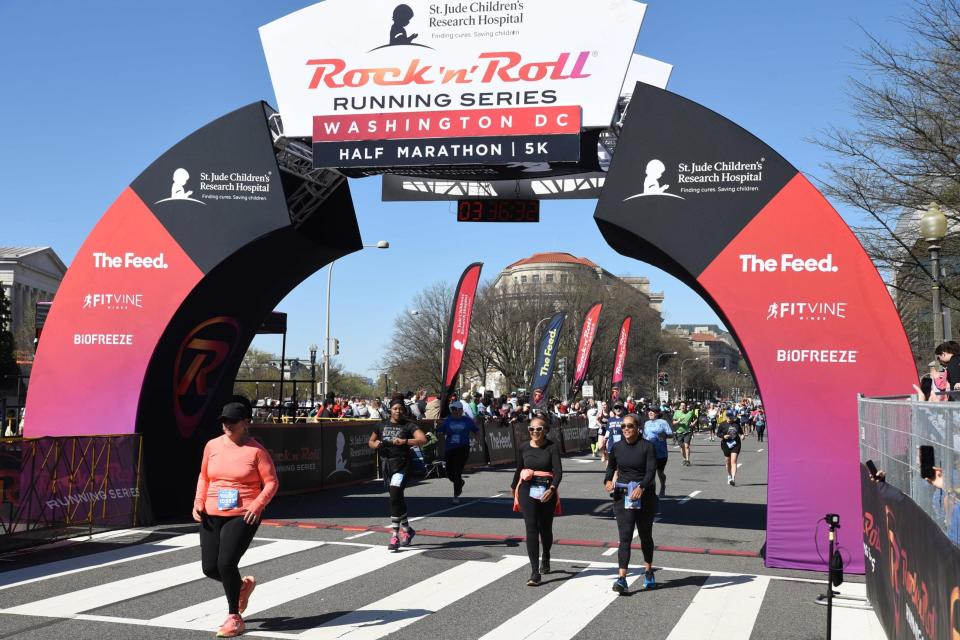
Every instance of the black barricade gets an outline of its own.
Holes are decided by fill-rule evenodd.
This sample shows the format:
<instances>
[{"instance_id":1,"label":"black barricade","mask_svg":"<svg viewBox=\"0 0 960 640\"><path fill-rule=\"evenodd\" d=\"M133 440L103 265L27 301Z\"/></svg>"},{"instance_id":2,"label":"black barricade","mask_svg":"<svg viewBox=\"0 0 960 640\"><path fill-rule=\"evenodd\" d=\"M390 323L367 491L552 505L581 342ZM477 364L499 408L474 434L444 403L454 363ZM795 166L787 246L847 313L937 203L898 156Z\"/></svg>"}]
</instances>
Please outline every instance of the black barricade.
<instances>
[{"instance_id":1,"label":"black barricade","mask_svg":"<svg viewBox=\"0 0 960 640\"><path fill-rule=\"evenodd\" d=\"M281 494L304 492L320 489L324 475L322 467L321 442L322 428L317 424L252 424L250 428L251 433L271 454L277 470Z\"/></svg>"},{"instance_id":2,"label":"black barricade","mask_svg":"<svg viewBox=\"0 0 960 640\"><path fill-rule=\"evenodd\" d=\"M514 431L512 427L495 420L486 420L483 427L483 433L489 461L491 465L510 464L515 463L515 446Z\"/></svg>"},{"instance_id":3,"label":"black barricade","mask_svg":"<svg viewBox=\"0 0 960 640\"><path fill-rule=\"evenodd\" d=\"M322 440L323 486L327 487L374 479L377 475L375 451L369 448L368 443L371 434L378 424L373 421L356 420L332 422L321 426Z\"/></svg>"},{"instance_id":4,"label":"black barricade","mask_svg":"<svg viewBox=\"0 0 960 640\"><path fill-rule=\"evenodd\" d=\"M563 449L565 453L575 453L585 451L590 449L589 434L586 419L578 416L562 420L559 424L559 431L562 437Z\"/></svg>"},{"instance_id":5,"label":"black barricade","mask_svg":"<svg viewBox=\"0 0 960 640\"><path fill-rule=\"evenodd\" d=\"M861 487L863 506L863 529L867 594L884 628L887 637L893 640L924 638L957 638L960 631L960 550L916 503L893 486L883 483L873 483L865 466L861 465ZM930 486L930 500L940 505L944 517L956 521L954 500Z\"/></svg>"}]
</instances>

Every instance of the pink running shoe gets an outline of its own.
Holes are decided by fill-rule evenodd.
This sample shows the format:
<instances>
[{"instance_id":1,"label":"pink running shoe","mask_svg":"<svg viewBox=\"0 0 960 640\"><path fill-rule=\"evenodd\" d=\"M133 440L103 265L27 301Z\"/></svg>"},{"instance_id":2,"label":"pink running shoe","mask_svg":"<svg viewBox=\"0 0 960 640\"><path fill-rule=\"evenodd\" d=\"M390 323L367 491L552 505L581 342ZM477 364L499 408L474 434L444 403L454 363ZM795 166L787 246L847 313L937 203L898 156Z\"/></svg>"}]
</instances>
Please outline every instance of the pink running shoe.
<instances>
[{"instance_id":1,"label":"pink running shoe","mask_svg":"<svg viewBox=\"0 0 960 640\"><path fill-rule=\"evenodd\" d=\"M245 624L240 615L234 614L230 614L218 630L216 636L217 637L237 637L245 631Z\"/></svg>"},{"instance_id":2,"label":"pink running shoe","mask_svg":"<svg viewBox=\"0 0 960 640\"><path fill-rule=\"evenodd\" d=\"M238 604L239 613L242 615L248 606L249 598L256 586L256 579L252 576L243 576L242 581Z\"/></svg>"},{"instance_id":3,"label":"pink running shoe","mask_svg":"<svg viewBox=\"0 0 960 640\"><path fill-rule=\"evenodd\" d=\"M399 551L400 542L398 537L395 535L390 538L388 546L388 550L394 552Z\"/></svg>"}]
</instances>

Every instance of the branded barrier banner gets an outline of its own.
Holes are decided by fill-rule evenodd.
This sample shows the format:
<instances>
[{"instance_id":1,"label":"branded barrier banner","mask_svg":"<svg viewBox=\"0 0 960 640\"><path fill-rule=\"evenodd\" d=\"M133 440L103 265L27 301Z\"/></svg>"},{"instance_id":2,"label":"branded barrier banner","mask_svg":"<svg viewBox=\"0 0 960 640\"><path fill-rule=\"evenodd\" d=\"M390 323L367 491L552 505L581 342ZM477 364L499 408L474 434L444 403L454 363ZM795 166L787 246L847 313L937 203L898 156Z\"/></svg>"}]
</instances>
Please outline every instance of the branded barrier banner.
<instances>
[{"instance_id":1,"label":"branded barrier banner","mask_svg":"<svg viewBox=\"0 0 960 640\"><path fill-rule=\"evenodd\" d=\"M505 425L498 421L492 420L486 420L482 427L489 463L492 465L513 464L516 458L516 454L513 428L509 425Z\"/></svg>"},{"instance_id":2,"label":"branded barrier banner","mask_svg":"<svg viewBox=\"0 0 960 640\"><path fill-rule=\"evenodd\" d=\"M376 421L349 421L321 425L322 436L323 488L376 478L377 473L375 452L368 447L369 438L376 425Z\"/></svg>"},{"instance_id":3,"label":"branded barrier banner","mask_svg":"<svg viewBox=\"0 0 960 640\"><path fill-rule=\"evenodd\" d=\"M280 487L279 494L295 493L304 491L315 490L321 487L324 476L322 462L322 428L316 424L285 425L281 424L251 424L250 432L270 453L276 466Z\"/></svg>"},{"instance_id":4,"label":"branded barrier banner","mask_svg":"<svg viewBox=\"0 0 960 640\"><path fill-rule=\"evenodd\" d=\"M477 262L469 265L462 274L457 285L446 334L446 343L444 347L443 376L445 389L441 401L441 415L445 416L448 412L448 401L457 379L468 341L474 301L483 263Z\"/></svg>"},{"instance_id":5,"label":"branded barrier banner","mask_svg":"<svg viewBox=\"0 0 960 640\"><path fill-rule=\"evenodd\" d=\"M536 408L541 407L546 397L547 390L553 374L557 358L557 353L560 343L560 337L565 319L565 313L559 312L553 316L547 325L539 342L534 369L534 377L531 384L532 394L532 405Z\"/></svg>"},{"instance_id":6,"label":"branded barrier banner","mask_svg":"<svg viewBox=\"0 0 960 640\"><path fill-rule=\"evenodd\" d=\"M135 525L141 496L140 471L141 438L137 435L51 438L23 439L20 475L20 507L15 519L31 527L46 526L67 526L79 524L110 527Z\"/></svg>"},{"instance_id":7,"label":"branded barrier banner","mask_svg":"<svg viewBox=\"0 0 960 640\"><path fill-rule=\"evenodd\" d=\"M558 430L562 438L563 448L564 453L575 453L590 450L590 444L589 433L586 418L575 417L560 422Z\"/></svg>"},{"instance_id":8,"label":"branded barrier banner","mask_svg":"<svg viewBox=\"0 0 960 640\"><path fill-rule=\"evenodd\" d=\"M623 378L624 364L627 356L629 336L631 325L631 316L627 316L623 320L619 334L614 361L614 366L612 378L612 386L611 399L614 404L618 403Z\"/></svg>"},{"instance_id":9,"label":"branded barrier banner","mask_svg":"<svg viewBox=\"0 0 960 640\"><path fill-rule=\"evenodd\" d=\"M586 377L593 343L596 336L600 315L602 308L602 303L596 303L587 313L584 319L577 349L575 369L572 385L572 391L571 395L576 396Z\"/></svg>"},{"instance_id":10,"label":"branded barrier banner","mask_svg":"<svg viewBox=\"0 0 960 640\"><path fill-rule=\"evenodd\" d=\"M892 485L872 482L865 466L860 464L861 490L863 505L863 551L865 562L867 594L882 624L887 637L893 640L915 640L919 638L960 638L960 550L915 502ZM957 509L956 498L930 487L930 500L939 501L941 511L947 507Z\"/></svg>"}]
</instances>

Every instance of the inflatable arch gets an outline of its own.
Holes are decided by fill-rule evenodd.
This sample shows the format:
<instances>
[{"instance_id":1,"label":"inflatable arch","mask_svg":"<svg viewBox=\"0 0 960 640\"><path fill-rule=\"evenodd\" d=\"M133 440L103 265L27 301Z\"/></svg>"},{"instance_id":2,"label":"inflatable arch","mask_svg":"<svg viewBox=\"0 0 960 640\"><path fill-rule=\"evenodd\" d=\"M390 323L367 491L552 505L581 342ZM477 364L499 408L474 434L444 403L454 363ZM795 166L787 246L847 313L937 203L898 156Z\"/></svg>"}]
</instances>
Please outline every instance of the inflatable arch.
<instances>
[{"instance_id":1,"label":"inflatable arch","mask_svg":"<svg viewBox=\"0 0 960 640\"><path fill-rule=\"evenodd\" d=\"M134 433L143 434L146 484L155 514L166 516L188 512L203 444L218 432L217 411L229 394L243 356L262 320L293 287L328 263L362 247L348 186L340 174L312 168L309 146L283 137L280 121L266 104L258 102L229 114L194 132L158 159L119 196L83 244L61 285L40 341L28 401L26 436ZM903 393L917 380L909 347L896 311L875 268L841 218L801 174L765 144L717 114L666 91L638 83L594 218L613 249L668 271L698 291L737 336L761 389L771 425L766 562L771 566L822 570L814 538L818 518L835 511L845 518L840 537L853 569L861 568L856 393Z\"/></svg>"}]
</instances>

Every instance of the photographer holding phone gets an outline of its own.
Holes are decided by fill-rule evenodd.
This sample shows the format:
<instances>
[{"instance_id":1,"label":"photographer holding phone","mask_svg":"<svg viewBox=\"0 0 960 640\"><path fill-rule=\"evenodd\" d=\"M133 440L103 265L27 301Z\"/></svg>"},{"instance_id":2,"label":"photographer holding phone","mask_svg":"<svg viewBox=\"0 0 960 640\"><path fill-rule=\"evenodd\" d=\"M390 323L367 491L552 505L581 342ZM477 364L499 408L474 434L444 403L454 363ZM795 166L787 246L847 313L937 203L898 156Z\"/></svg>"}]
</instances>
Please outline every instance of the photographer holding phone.
<instances>
[{"instance_id":1,"label":"photographer holding phone","mask_svg":"<svg viewBox=\"0 0 960 640\"><path fill-rule=\"evenodd\" d=\"M651 589L656 586L652 565L654 546L652 527L658 504L654 481L657 464L654 444L640 437L639 420L635 414L629 414L622 424L623 438L612 447L603 485L607 492L612 493L614 513L617 523L619 537L618 556L618 577L613 586L613 590L622 594L627 588L626 578L631 552L631 546L634 529L638 532L645 564L644 589ZM615 473L618 479L614 483Z\"/></svg>"},{"instance_id":2,"label":"photographer holding phone","mask_svg":"<svg viewBox=\"0 0 960 640\"><path fill-rule=\"evenodd\" d=\"M517 449L516 470L511 487L514 491L514 510L522 513L526 530L526 546L532 570L527 586L538 586L541 582L541 574L550 572L550 553L553 540L552 529L553 519L560 511L557 489L562 477L562 468L558 443L548 440L546 436L548 428L546 418L538 414L531 421L528 427L530 441L523 444ZM542 560L540 560L540 546L542 542Z\"/></svg>"}]
</instances>

